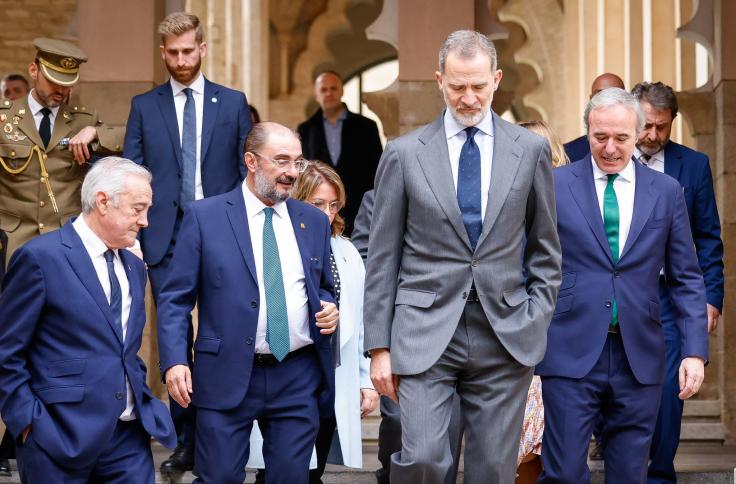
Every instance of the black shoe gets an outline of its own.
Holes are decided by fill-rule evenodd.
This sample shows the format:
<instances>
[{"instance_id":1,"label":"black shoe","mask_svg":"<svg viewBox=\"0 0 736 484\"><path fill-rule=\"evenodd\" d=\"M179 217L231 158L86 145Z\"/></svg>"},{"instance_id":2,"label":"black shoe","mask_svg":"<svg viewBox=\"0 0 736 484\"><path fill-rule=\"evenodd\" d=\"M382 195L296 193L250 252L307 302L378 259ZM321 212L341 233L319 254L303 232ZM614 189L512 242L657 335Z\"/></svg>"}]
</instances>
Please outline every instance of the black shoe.
<instances>
[{"instance_id":1,"label":"black shoe","mask_svg":"<svg viewBox=\"0 0 736 484\"><path fill-rule=\"evenodd\" d=\"M593 445L589 453L589 459L593 461L604 461L604 449L600 442L596 440Z\"/></svg>"},{"instance_id":2,"label":"black shoe","mask_svg":"<svg viewBox=\"0 0 736 484\"><path fill-rule=\"evenodd\" d=\"M0 476L6 477L10 477L12 474L9 461L8 459L0 459Z\"/></svg>"},{"instance_id":3,"label":"black shoe","mask_svg":"<svg viewBox=\"0 0 736 484\"><path fill-rule=\"evenodd\" d=\"M162 474L182 473L184 472L193 470L194 466L194 452L192 448L188 448L182 445L178 445L170 457L161 464L160 470Z\"/></svg>"}]
</instances>

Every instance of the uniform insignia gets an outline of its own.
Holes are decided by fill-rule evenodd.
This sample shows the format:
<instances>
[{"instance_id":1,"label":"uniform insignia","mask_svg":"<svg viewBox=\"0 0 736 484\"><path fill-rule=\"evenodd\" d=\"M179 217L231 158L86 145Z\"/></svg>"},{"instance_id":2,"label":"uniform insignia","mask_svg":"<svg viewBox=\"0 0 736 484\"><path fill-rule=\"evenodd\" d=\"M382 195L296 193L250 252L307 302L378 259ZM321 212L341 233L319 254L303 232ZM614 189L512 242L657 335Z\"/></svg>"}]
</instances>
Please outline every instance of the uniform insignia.
<instances>
[{"instance_id":1,"label":"uniform insignia","mask_svg":"<svg viewBox=\"0 0 736 484\"><path fill-rule=\"evenodd\" d=\"M77 60L77 59L71 57L68 57L61 59L59 63L61 67L65 68L66 69L73 69L77 68L79 64Z\"/></svg>"},{"instance_id":2,"label":"uniform insignia","mask_svg":"<svg viewBox=\"0 0 736 484\"><path fill-rule=\"evenodd\" d=\"M68 119L67 120L71 118L71 116L69 112L65 111L64 110L63 115L64 119Z\"/></svg>"},{"instance_id":3,"label":"uniform insignia","mask_svg":"<svg viewBox=\"0 0 736 484\"><path fill-rule=\"evenodd\" d=\"M25 108L21 108L20 110L19 108L18 115L25 115Z\"/></svg>"},{"instance_id":4,"label":"uniform insignia","mask_svg":"<svg viewBox=\"0 0 736 484\"><path fill-rule=\"evenodd\" d=\"M0 122L5 122L7 119L7 115L3 113L4 114L0 114Z\"/></svg>"},{"instance_id":5,"label":"uniform insignia","mask_svg":"<svg viewBox=\"0 0 736 484\"><path fill-rule=\"evenodd\" d=\"M13 119L13 124L18 125L20 120L20 117L18 116L14 116Z\"/></svg>"},{"instance_id":6,"label":"uniform insignia","mask_svg":"<svg viewBox=\"0 0 736 484\"><path fill-rule=\"evenodd\" d=\"M11 133L13 130L12 124L8 123L4 126L4 132L7 133Z\"/></svg>"},{"instance_id":7,"label":"uniform insignia","mask_svg":"<svg viewBox=\"0 0 736 484\"><path fill-rule=\"evenodd\" d=\"M17 131L15 131L12 135L12 140L16 142L21 141L23 141L28 138L27 137L26 135L21 134Z\"/></svg>"}]
</instances>

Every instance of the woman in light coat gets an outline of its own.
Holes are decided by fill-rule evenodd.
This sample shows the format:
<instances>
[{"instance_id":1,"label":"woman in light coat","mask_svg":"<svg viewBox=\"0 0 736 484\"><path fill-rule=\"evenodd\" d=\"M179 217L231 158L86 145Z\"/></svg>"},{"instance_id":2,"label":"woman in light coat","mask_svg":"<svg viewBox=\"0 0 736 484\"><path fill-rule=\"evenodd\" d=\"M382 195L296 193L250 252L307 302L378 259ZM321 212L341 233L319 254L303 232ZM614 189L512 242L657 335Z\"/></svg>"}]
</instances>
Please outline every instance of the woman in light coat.
<instances>
[{"instance_id":1,"label":"woman in light coat","mask_svg":"<svg viewBox=\"0 0 736 484\"><path fill-rule=\"evenodd\" d=\"M329 217L332 228L331 247L332 251L331 264L335 285L340 318L337 332L333 336L333 353L336 365L335 376L335 417L321 420L316 445L316 464L310 472L310 484L320 483L326 462L358 468L362 467L362 451L361 418L374 411L378 403L378 394L373 388L369 375L369 360L363 355L363 295L365 271L362 259L353 244L341 235L345 224L338 212L345 204L346 199L344 186L337 173L327 163L313 162L299 178L292 197L310 203L324 212ZM254 424L251 440L249 467L263 468L261 452L262 439ZM263 477L263 473L259 473L257 483Z\"/></svg>"}]
</instances>

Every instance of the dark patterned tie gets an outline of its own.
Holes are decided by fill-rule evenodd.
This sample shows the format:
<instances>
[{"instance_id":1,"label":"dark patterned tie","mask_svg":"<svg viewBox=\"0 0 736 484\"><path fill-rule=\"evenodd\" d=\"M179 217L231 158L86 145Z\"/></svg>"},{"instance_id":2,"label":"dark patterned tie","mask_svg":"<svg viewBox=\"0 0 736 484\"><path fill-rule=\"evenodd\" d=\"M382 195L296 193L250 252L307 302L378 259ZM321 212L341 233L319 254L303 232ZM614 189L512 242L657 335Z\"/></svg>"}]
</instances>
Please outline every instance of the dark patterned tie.
<instances>
[{"instance_id":1,"label":"dark patterned tie","mask_svg":"<svg viewBox=\"0 0 736 484\"><path fill-rule=\"evenodd\" d=\"M620 175L616 174L607 174L608 181L604 193L604 225L606 234L614 263L617 264L619 260L619 208L616 195L614 188L614 181ZM615 298L612 303L611 326L615 326L618 324L617 309Z\"/></svg>"},{"instance_id":2,"label":"dark patterned tie","mask_svg":"<svg viewBox=\"0 0 736 484\"><path fill-rule=\"evenodd\" d=\"M107 267L110 284L110 305L111 311L114 317L115 326L121 338L123 337L122 326L122 296L120 284L114 269L114 252L108 249L104 254L105 259L107 263Z\"/></svg>"},{"instance_id":3,"label":"dark patterned tie","mask_svg":"<svg viewBox=\"0 0 736 484\"><path fill-rule=\"evenodd\" d=\"M478 127L469 127L464 130L467 136L460 153L458 169L457 190L457 199L467 233L473 250L475 250L482 228L481 205L481 182L480 151L474 140L474 136L478 131Z\"/></svg>"},{"instance_id":4,"label":"dark patterned tie","mask_svg":"<svg viewBox=\"0 0 736 484\"><path fill-rule=\"evenodd\" d=\"M43 114L43 118L41 121L39 128L39 134L44 144L44 148L48 148L51 136L51 127L50 118L51 110L47 108L42 108L40 112Z\"/></svg>"}]
</instances>

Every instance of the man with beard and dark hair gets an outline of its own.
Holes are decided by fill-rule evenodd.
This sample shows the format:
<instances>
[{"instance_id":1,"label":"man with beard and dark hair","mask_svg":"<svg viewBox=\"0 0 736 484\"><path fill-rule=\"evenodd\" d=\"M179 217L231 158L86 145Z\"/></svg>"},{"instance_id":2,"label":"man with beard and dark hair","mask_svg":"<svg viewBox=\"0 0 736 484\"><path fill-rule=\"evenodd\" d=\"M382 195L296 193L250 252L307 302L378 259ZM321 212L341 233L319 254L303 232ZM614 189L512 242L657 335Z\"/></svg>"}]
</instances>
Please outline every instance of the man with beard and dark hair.
<instances>
[{"instance_id":1,"label":"man with beard and dark hair","mask_svg":"<svg viewBox=\"0 0 736 484\"><path fill-rule=\"evenodd\" d=\"M330 266L330 224L325 214L311 204L289 199L298 175L307 167L296 132L276 123L258 123L247 138L244 159L248 172L245 182L228 193L192 203L185 215L172 264L172 270L159 297L158 334L161 366L170 396L184 407L197 406L195 463L200 478L196 482L217 483L244 482L252 422L257 419L264 439L263 454L267 471L266 482L304 484L309 481L309 465L320 419L334 415L334 367L329 334L335 331L338 315ZM194 346L197 362L190 373L187 350L188 317L196 302L199 306L198 334Z\"/></svg>"},{"instance_id":2,"label":"man with beard and dark hair","mask_svg":"<svg viewBox=\"0 0 736 484\"><path fill-rule=\"evenodd\" d=\"M645 126L638 139L633 156L651 169L670 175L682 185L699 265L705 282L707 303L708 331L712 332L717 326L724 299L723 246L720 234L720 221L713 189L712 176L707 155L693 150L670 140L672 123L678 112L677 99L672 88L660 82L652 83L645 82L636 85L631 91L639 100L645 115ZM648 480L649 484L676 483L676 475L673 461L679 444L683 402L678 396L679 390L678 370L680 363L683 336L675 323L676 315L666 277L660 275L660 310L665 338L666 358L665 377L657 422L650 450L650 462L648 470Z\"/></svg>"},{"instance_id":3,"label":"man with beard and dark hair","mask_svg":"<svg viewBox=\"0 0 736 484\"><path fill-rule=\"evenodd\" d=\"M589 141L587 135L583 135L564 144L564 148L567 155L571 162L577 161L586 157L590 154L590 150ZM604 73L595 78L591 86L590 99L602 90L613 87L624 89L624 82L618 75L611 73Z\"/></svg>"},{"instance_id":4,"label":"man with beard and dark hair","mask_svg":"<svg viewBox=\"0 0 736 484\"><path fill-rule=\"evenodd\" d=\"M200 71L201 62L207 51L199 19L190 13L179 12L168 15L160 24L158 30L162 40L160 54L172 79L148 92L133 98L127 126L124 155L149 169L153 175L154 204L150 211L150 225L140 236L144 260L148 265L154 300L158 302L160 291L169 271L179 227L188 204L195 200L227 192L238 186L245 177L245 169L241 160L245 138L251 126L249 110L245 94L208 81ZM167 473L189 470L193 468L194 425L194 410L183 410L172 400L171 409L180 444L170 458L162 463L161 471ZM188 337L189 345L187 353L191 364L192 327L190 322Z\"/></svg>"}]
</instances>

